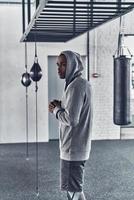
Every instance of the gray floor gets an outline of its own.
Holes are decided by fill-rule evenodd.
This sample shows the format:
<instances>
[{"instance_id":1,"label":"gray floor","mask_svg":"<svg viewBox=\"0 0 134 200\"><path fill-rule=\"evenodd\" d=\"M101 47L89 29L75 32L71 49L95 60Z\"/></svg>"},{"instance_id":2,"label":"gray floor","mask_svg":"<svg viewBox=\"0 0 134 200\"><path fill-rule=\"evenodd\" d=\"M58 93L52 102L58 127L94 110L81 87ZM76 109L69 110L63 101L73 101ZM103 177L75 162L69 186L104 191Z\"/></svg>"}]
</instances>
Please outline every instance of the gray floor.
<instances>
[{"instance_id":1,"label":"gray floor","mask_svg":"<svg viewBox=\"0 0 134 200\"><path fill-rule=\"evenodd\" d=\"M58 142L54 141L48 143L40 144L39 149L39 186L40 196L37 198L35 192L35 145L31 144L29 147L30 157L29 161L26 161L25 153L25 149L26 149L24 144L20 144L0 145L0 200L33 200L37 199L41 200L66 200L66 194L59 192L59 159ZM86 165L85 188L85 194L88 200L134 200L134 140L124 141L94 141L92 145L92 150L90 159Z\"/></svg>"}]
</instances>

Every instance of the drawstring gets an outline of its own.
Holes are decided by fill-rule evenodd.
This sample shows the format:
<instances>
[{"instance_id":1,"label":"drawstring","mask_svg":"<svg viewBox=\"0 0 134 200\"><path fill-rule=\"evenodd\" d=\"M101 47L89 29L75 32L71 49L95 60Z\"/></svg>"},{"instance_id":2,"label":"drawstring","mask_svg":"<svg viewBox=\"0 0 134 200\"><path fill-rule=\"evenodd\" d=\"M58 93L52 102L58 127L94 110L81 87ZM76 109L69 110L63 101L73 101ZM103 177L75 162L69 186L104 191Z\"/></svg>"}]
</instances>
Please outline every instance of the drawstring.
<instances>
[{"instance_id":1,"label":"drawstring","mask_svg":"<svg viewBox=\"0 0 134 200\"><path fill-rule=\"evenodd\" d=\"M67 194L68 200L73 200L74 199L75 191L73 194L71 198L70 195L68 191L67 190Z\"/></svg>"}]
</instances>

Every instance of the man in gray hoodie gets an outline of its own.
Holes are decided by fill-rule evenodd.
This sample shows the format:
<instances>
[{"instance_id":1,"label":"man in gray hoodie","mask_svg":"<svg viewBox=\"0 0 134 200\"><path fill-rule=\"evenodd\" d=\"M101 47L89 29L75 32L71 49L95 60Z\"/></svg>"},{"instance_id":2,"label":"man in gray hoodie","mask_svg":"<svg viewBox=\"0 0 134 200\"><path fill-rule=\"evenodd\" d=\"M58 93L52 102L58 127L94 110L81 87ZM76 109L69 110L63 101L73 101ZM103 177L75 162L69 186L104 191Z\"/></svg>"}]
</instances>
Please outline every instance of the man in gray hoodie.
<instances>
[{"instance_id":1,"label":"man in gray hoodie","mask_svg":"<svg viewBox=\"0 0 134 200\"><path fill-rule=\"evenodd\" d=\"M57 63L58 67L58 73L60 78L65 80L65 87L61 101L57 100L53 100L49 105L49 111L54 114L59 121L60 129L59 137L60 139L60 145L61 175L61 190L67 191L68 200L86 200L83 192L84 172L85 163L89 158L91 147L91 137L92 115L92 102L91 87L88 81L81 77L83 68L83 65L80 54L70 51L63 51L58 57Z\"/></svg>"}]
</instances>

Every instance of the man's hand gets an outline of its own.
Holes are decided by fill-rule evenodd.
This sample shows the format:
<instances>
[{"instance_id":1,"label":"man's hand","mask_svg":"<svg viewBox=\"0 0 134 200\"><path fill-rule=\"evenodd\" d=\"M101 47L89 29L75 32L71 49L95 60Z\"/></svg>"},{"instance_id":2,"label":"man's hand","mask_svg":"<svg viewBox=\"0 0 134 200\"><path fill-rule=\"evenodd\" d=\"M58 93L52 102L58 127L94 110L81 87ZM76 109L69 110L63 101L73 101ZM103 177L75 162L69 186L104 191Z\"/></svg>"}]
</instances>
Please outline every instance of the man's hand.
<instances>
[{"instance_id":1,"label":"man's hand","mask_svg":"<svg viewBox=\"0 0 134 200\"><path fill-rule=\"evenodd\" d=\"M60 108L61 106L61 101L57 100L53 100L52 104L53 102L53 106L54 104L55 106Z\"/></svg>"},{"instance_id":2,"label":"man's hand","mask_svg":"<svg viewBox=\"0 0 134 200\"><path fill-rule=\"evenodd\" d=\"M61 105L61 101L57 100L53 100L53 101L49 103L49 112L53 113L53 111L55 107L59 107L60 109Z\"/></svg>"},{"instance_id":3,"label":"man's hand","mask_svg":"<svg viewBox=\"0 0 134 200\"><path fill-rule=\"evenodd\" d=\"M54 108L57 107L52 103L54 102L50 102L49 105L49 112L53 113Z\"/></svg>"}]
</instances>

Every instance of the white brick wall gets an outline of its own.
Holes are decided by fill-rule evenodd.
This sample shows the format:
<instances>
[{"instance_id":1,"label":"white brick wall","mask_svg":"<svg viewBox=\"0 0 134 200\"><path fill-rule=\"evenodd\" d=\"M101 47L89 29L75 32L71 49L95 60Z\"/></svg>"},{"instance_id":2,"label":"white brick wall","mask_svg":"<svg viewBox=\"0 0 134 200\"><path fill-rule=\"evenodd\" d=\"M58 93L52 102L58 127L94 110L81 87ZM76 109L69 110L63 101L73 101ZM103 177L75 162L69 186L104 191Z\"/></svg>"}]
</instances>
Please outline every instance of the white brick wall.
<instances>
[{"instance_id":1,"label":"white brick wall","mask_svg":"<svg viewBox=\"0 0 134 200\"><path fill-rule=\"evenodd\" d=\"M4 6L0 6L0 15L2 20L0 22L2 29L0 29L0 39L1 43L0 48L1 68L0 81L1 82L0 87L1 96L0 101L0 108L1 112L0 119L0 143L21 142L25 142L25 90L20 81L21 74L24 72L24 45L19 42L22 33L21 30L21 6ZM94 30L90 32L90 59L91 73L95 72L93 68L97 69L101 76L97 79L91 77L91 81L93 90L94 107L93 130L93 139L118 139L120 136L120 127L113 124L113 61L112 57L117 47L118 29L119 19L103 25L96 30L96 39L95 36ZM39 62L43 71L43 77L39 84L39 136L39 141L47 141L49 137L48 128L48 72L47 68L48 66L47 59L48 55L58 55L62 50L69 49L77 51L82 55L86 55L86 34L67 43L38 43L38 50ZM34 84L32 84L29 89L29 111L30 109L29 118L29 141L35 141L35 115L34 117L35 103ZM126 33L134 33L134 26L132 21L134 18L134 13L130 13L125 21L127 26ZM31 68L33 63L34 51L34 44L28 43L28 68ZM12 24L12 28L9 32L9 24ZM133 114L134 112L134 100L132 106ZM8 10L8 17L6 14Z\"/></svg>"}]
</instances>

